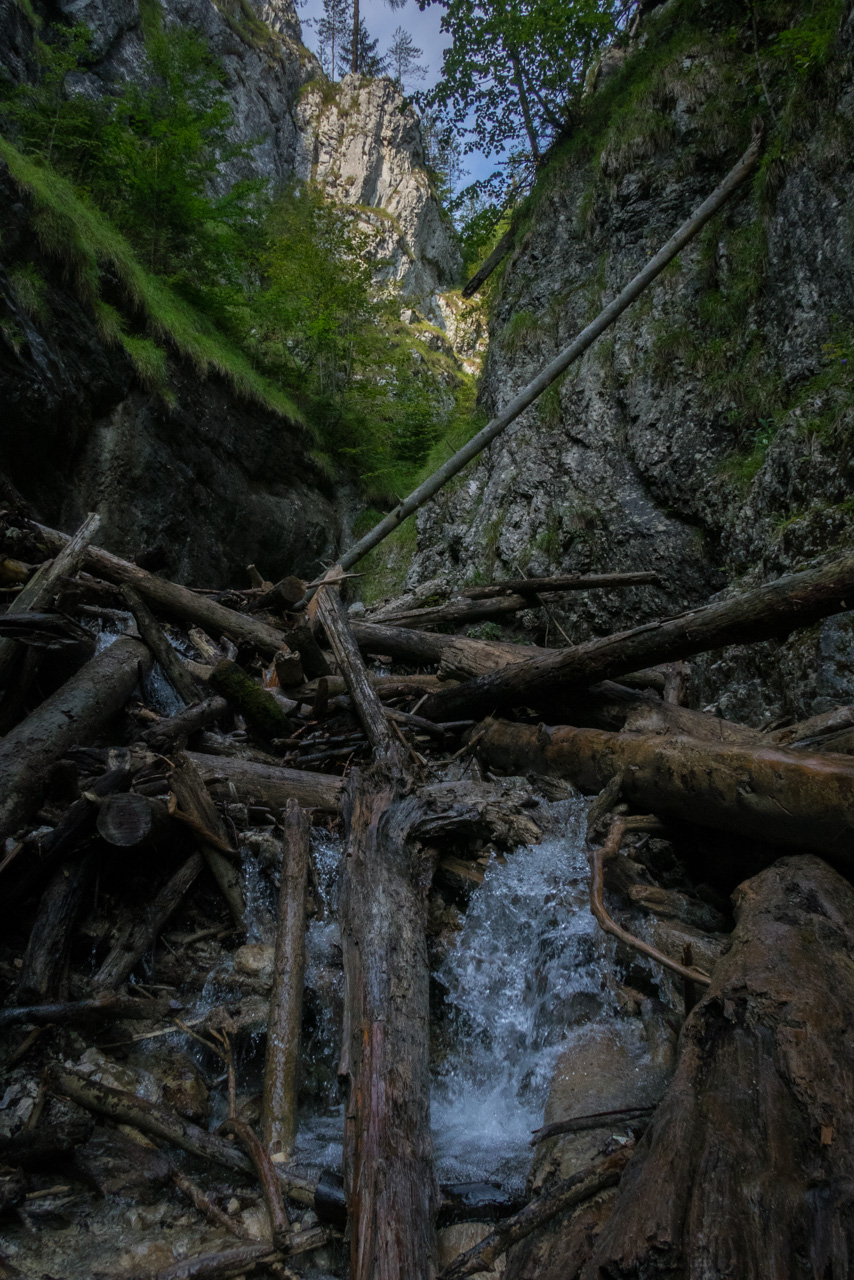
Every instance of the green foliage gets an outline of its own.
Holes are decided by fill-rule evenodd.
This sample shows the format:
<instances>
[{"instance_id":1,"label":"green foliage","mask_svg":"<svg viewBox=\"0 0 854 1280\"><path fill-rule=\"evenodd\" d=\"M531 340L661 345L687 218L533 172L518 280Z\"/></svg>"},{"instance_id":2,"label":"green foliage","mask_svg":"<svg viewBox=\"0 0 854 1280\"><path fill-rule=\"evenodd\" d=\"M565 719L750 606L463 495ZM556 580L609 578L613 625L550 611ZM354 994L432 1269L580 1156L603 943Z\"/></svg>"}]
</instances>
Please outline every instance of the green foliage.
<instances>
[{"instance_id":1,"label":"green foliage","mask_svg":"<svg viewBox=\"0 0 854 1280\"><path fill-rule=\"evenodd\" d=\"M9 281L21 307L32 319L45 321L49 310L45 297L46 287L44 279L32 264L25 264L12 269L9 274Z\"/></svg>"}]
</instances>

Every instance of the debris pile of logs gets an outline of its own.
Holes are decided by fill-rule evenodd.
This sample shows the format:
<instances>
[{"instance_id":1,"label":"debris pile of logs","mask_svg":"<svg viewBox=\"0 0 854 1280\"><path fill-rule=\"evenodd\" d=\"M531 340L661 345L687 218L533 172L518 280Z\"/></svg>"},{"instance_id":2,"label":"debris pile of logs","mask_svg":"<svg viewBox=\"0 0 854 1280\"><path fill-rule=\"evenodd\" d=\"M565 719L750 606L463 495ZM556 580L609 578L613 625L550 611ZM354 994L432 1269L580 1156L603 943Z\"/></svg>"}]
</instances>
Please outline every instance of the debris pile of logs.
<instances>
[{"instance_id":1,"label":"debris pile of logs","mask_svg":"<svg viewBox=\"0 0 854 1280\"><path fill-rule=\"evenodd\" d=\"M852 867L854 710L843 708L807 723L765 733L692 710L685 703L685 659L713 648L781 636L845 608L854 598L854 556L819 566L726 600L584 644L552 650L481 640L447 630L549 604L561 592L635 586L649 573L523 580L470 590L437 607L383 610L376 620L352 620L342 600L347 575L335 568L319 583L266 582L255 572L247 590L201 591L179 586L96 547L95 515L71 537L7 514L2 531L0 643L0 860L7 945L3 962L5 1065L38 1073L37 1102L20 1129L0 1138L0 1209L25 1213L43 1195L45 1171L64 1168L86 1114L116 1126L150 1159L154 1150L176 1187L218 1234L218 1247L149 1276L294 1275L292 1261L347 1235L351 1280L435 1280L436 1226L465 1194L435 1184L429 1124L427 893L435 875L478 879L476 855L485 839L510 848L537 838L529 791L498 776L559 775L587 793L600 793L601 818L617 817L592 853L591 906L603 926L693 983L708 986L709 974L636 941L608 913L604 878L626 831L657 823L693 823L783 849L813 850L848 874ZM204 894L212 935L228 938L235 951L247 940L239 850L244 826L266 826L279 852L278 924L261 1104L252 1124L237 1105L233 1010L190 1030L151 964L168 929ZM311 822L344 827L339 910L345 991L340 1073L347 1090L342 1182L294 1167L307 912L319 909L309 841ZM181 1028L220 1063L228 1094L227 1116L213 1131L177 1108L105 1084L69 1065L73 1046L130 1043L140 1025L147 1036ZM559 1184L524 1206L499 1204L503 1219L479 1249L449 1265L446 1277L475 1274L545 1222L619 1181L629 1150ZM266 1237L249 1241L205 1181L205 1170L255 1183L266 1210ZM121 903L113 927L95 939L79 932L99 893L113 894L118 868L131 868L145 899ZM55 1098L76 1104L67 1128L39 1121ZM378 654L394 674L379 674L366 659ZM174 711L162 711L165 680Z\"/></svg>"}]
</instances>

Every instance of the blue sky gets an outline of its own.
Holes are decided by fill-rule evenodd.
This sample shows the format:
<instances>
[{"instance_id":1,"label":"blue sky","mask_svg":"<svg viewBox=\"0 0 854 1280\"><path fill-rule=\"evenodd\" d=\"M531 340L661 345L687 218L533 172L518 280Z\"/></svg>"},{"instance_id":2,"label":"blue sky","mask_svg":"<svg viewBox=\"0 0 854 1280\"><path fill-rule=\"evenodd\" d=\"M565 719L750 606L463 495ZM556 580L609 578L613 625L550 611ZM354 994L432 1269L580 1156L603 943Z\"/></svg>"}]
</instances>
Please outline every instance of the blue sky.
<instances>
[{"instance_id":1,"label":"blue sky","mask_svg":"<svg viewBox=\"0 0 854 1280\"><path fill-rule=\"evenodd\" d=\"M427 67L429 73L425 79L406 86L409 91L431 87L439 77L444 47L450 40L440 32L440 26L443 10L441 5L435 3L423 11L419 10L416 0L409 0L403 9L394 11L382 0L360 0L360 9L371 38L379 38L379 52L385 52L397 27L402 26L411 34L416 44L423 52L419 61ZM298 6L298 12L303 28L303 41L310 49L317 50L316 33L307 20L320 18L323 12L323 0L303 0ZM464 158L464 164L469 173L463 180L462 186L475 179L488 176L494 168L493 162L485 160L478 152Z\"/></svg>"}]
</instances>

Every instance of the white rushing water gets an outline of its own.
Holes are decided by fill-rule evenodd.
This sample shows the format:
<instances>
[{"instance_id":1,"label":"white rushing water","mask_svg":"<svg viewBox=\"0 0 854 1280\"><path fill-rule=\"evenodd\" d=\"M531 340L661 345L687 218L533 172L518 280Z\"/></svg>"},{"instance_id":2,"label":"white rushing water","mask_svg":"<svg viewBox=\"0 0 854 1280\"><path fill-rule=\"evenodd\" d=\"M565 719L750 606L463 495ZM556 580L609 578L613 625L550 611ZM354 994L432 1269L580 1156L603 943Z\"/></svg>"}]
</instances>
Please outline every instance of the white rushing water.
<instances>
[{"instance_id":1,"label":"white rushing water","mask_svg":"<svg viewBox=\"0 0 854 1280\"><path fill-rule=\"evenodd\" d=\"M474 894L457 944L436 975L445 989L451 1025L450 1051L439 1071L432 1094L432 1117L438 1176L443 1181L495 1180L512 1187L524 1180L530 1158L530 1131L540 1126L554 1065L568 1038L612 1003L602 975L608 942L595 923L589 909L589 874L584 844L587 802L579 797L548 806L555 834L489 865L483 884Z\"/></svg>"}]
</instances>

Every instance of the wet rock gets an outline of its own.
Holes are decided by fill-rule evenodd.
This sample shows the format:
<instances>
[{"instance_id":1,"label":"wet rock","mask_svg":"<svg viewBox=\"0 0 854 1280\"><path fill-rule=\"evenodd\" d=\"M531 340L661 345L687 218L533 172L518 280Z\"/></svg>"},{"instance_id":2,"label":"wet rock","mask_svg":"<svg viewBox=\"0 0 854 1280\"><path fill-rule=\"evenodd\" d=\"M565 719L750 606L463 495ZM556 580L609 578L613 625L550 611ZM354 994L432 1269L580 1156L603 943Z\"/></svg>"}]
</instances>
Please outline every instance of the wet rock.
<instances>
[{"instance_id":1,"label":"wet rock","mask_svg":"<svg viewBox=\"0 0 854 1280\"><path fill-rule=\"evenodd\" d=\"M275 946L259 943L249 943L238 948L234 954L234 966L236 972L254 979L263 985L269 986L272 982L275 951Z\"/></svg>"}]
</instances>

